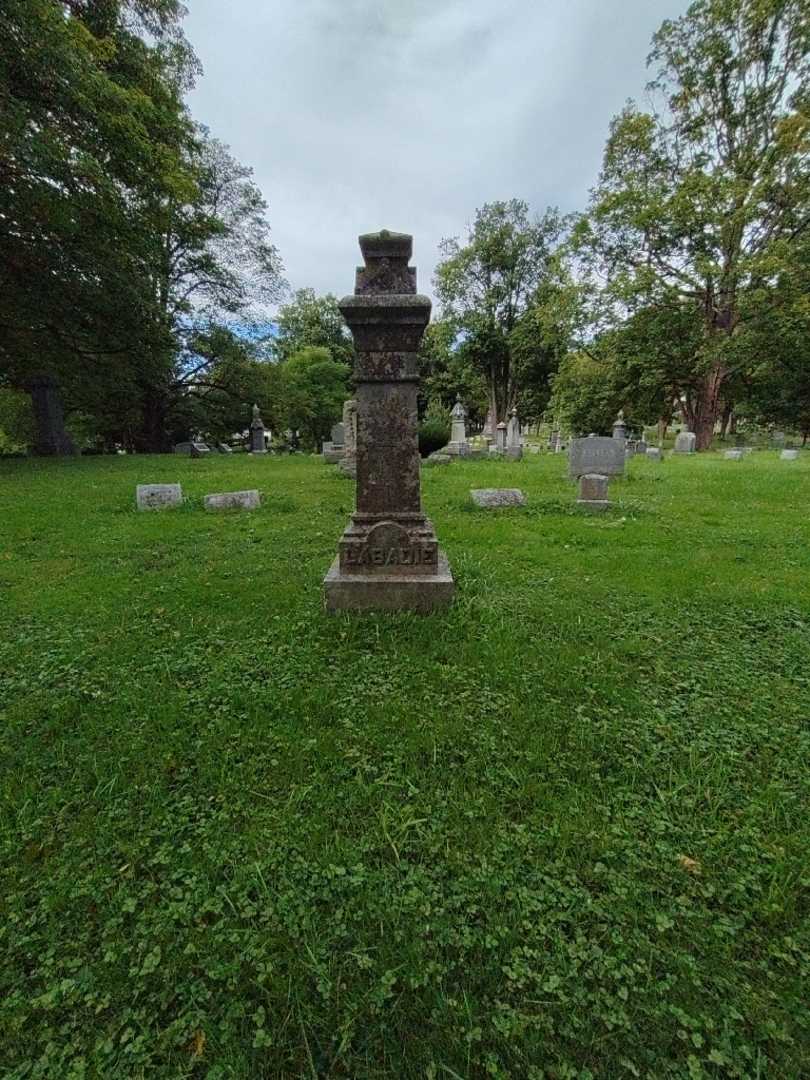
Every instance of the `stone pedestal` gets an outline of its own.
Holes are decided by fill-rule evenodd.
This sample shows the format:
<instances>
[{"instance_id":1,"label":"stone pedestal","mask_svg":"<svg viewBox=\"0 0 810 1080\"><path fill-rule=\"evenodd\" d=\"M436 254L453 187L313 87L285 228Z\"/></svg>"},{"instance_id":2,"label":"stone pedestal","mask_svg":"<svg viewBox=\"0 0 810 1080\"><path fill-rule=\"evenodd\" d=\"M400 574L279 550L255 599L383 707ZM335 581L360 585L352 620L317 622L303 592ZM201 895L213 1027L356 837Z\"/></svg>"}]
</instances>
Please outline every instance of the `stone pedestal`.
<instances>
[{"instance_id":1,"label":"stone pedestal","mask_svg":"<svg viewBox=\"0 0 810 1080\"><path fill-rule=\"evenodd\" d=\"M250 453L255 454L266 454L265 433L265 428L262 420L260 416L258 406L254 404L253 409L253 416L250 428Z\"/></svg>"},{"instance_id":2,"label":"stone pedestal","mask_svg":"<svg viewBox=\"0 0 810 1080\"><path fill-rule=\"evenodd\" d=\"M338 555L324 581L327 610L382 610L405 609L424 612L448 605L455 587L446 557L439 547L433 525L422 511L417 426L418 346L430 315L430 299L416 294L416 270L407 265L413 249L411 236L384 231L359 237L365 266L357 269L355 295L343 298L339 306L353 334L356 350L355 378L357 410L356 479L356 509L338 545Z\"/></svg>"}]
</instances>

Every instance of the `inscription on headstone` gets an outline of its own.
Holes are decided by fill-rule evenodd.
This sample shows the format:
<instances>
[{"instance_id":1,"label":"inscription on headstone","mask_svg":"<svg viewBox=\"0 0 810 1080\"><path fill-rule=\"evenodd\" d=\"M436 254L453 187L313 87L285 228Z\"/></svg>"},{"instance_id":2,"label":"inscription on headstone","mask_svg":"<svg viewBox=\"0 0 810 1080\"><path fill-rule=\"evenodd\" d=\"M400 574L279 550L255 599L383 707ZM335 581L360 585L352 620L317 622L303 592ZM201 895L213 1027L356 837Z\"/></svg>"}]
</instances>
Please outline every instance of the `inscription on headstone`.
<instances>
[{"instance_id":1,"label":"inscription on headstone","mask_svg":"<svg viewBox=\"0 0 810 1080\"><path fill-rule=\"evenodd\" d=\"M569 476L575 479L587 473L609 476L623 475L625 467L625 450L623 440L591 434L586 438L572 439L569 449Z\"/></svg>"}]
</instances>

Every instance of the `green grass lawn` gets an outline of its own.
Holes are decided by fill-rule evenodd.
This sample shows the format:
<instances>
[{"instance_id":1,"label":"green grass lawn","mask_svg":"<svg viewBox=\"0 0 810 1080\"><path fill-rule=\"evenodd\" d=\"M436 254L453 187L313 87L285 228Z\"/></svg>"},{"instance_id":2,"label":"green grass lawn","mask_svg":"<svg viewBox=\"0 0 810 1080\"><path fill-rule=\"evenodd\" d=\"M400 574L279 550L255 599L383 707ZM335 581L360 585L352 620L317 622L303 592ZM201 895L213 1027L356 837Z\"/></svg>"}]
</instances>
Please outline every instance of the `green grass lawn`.
<instances>
[{"instance_id":1,"label":"green grass lawn","mask_svg":"<svg viewBox=\"0 0 810 1080\"><path fill-rule=\"evenodd\" d=\"M353 505L353 484L315 458L103 458L61 462L0 461L0 714L3 736L0 911L0 1073L4 1078L255 1077L443 1078L806 1077L810 1074L808 856L810 849L810 453L794 464L765 451L735 463L714 455L629 463L627 478L610 485L616 508L602 517L578 514L562 455L424 469L424 500L458 580L454 607L438 615L326 616L320 586ZM135 512L135 483L180 480L189 502L179 511ZM255 513L206 514L204 493L260 487L265 504ZM526 508L492 512L471 509L469 487L521 486Z\"/></svg>"}]
</instances>

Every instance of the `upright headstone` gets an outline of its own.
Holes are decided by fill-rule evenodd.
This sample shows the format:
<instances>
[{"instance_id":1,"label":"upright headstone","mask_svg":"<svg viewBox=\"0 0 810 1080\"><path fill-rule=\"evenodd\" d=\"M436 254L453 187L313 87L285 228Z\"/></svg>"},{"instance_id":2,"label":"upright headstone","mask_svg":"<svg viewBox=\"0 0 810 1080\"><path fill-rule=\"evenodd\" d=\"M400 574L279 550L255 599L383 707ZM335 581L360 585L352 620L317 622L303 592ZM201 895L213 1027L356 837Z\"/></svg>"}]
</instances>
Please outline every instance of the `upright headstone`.
<instances>
[{"instance_id":1,"label":"upright headstone","mask_svg":"<svg viewBox=\"0 0 810 1080\"><path fill-rule=\"evenodd\" d=\"M339 306L353 334L356 351L357 453L356 509L339 543L339 553L324 581L327 610L378 610L405 609L425 612L450 604L455 587L446 556L439 547L433 525L421 509L420 462L417 431L418 347L430 315L431 300L416 293L416 269L407 266L412 252L412 236L384 231L359 237L365 266L357 269L355 295L344 297Z\"/></svg>"},{"instance_id":2,"label":"upright headstone","mask_svg":"<svg viewBox=\"0 0 810 1080\"><path fill-rule=\"evenodd\" d=\"M453 456L468 456L470 447L467 441L466 426L466 411L458 394L456 401L451 412L451 434L450 441L441 453Z\"/></svg>"},{"instance_id":3,"label":"upright headstone","mask_svg":"<svg viewBox=\"0 0 810 1080\"><path fill-rule=\"evenodd\" d=\"M72 455L77 453L76 447L64 424L64 413L59 382L55 377L45 374L38 374L28 380L27 387L30 392L37 433L34 448L36 454L49 456L62 455Z\"/></svg>"},{"instance_id":4,"label":"upright headstone","mask_svg":"<svg viewBox=\"0 0 810 1080\"><path fill-rule=\"evenodd\" d=\"M636 454L643 455L647 453L649 446L645 439L643 435L637 442L635 449Z\"/></svg>"},{"instance_id":5,"label":"upright headstone","mask_svg":"<svg viewBox=\"0 0 810 1080\"><path fill-rule=\"evenodd\" d=\"M482 435L488 444L494 442L497 423L497 416L494 408L491 404L487 413Z\"/></svg>"},{"instance_id":6,"label":"upright headstone","mask_svg":"<svg viewBox=\"0 0 810 1080\"><path fill-rule=\"evenodd\" d=\"M657 447L648 447L646 451L646 457L650 460L661 461L663 456L661 448Z\"/></svg>"},{"instance_id":7,"label":"upright headstone","mask_svg":"<svg viewBox=\"0 0 810 1080\"><path fill-rule=\"evenodd\" d=\"M617 440L624 442L627 436L627 428L625 422L623 410L620 410L613 427L612 437Z\"/></svg>"},{"instance_id":8,"label":"upright headstone","mask_svg":"<svg viewBox=\"0 0 810 1080\"><path fill-rule=\"evenodd\" d=\"M353 398L344 403L343 410L344 442L344 455L342 460L339 464L340 471L351 477L356 478L357 415L357 403Z\"/></svg>"},{"instance_id":9,"label":"upright headstone","mask_svg":"<svg viewBox=\"0 0 810 1080\"><path fill-rule=\"evenodd\" d=\"M600 474L588 473L580 476L579 485L579 493L577 505L587 510L603 510L609 508L608 493L609 476Z\"/></svg>"},{"instance_id":10,"label":"upright headstone","mask_svg":"<svg viewBox=\"0 0 810 1080\"><path fill-rule=\"evenodd\" d=\"M254 454L262 454L266 453L265 437L265 427L259 411L258 405L254 404L252 411L252 419L250 427L250 452Z\"/></svg>"},{"instance_id":11,"label":"upright headstone","mask_svg":"<svg viewBox=\"0 0 810 1080\"><path fill-rule=\"evenodd\" d=\"M343 450L345 441L345 428L343 422L341 421L332 426L331 433L331 440L334 448Z\"/></svg>"},{"instance_id":12,"label":"upright headstone","mask_svg":"<svg viewBox=\"0 0 810 1080\"><path fill-rule=\"evenodd\" d=\"M593 474L606 476L623 475L625 468L625 452L623 442L618 439L591 434L586 438L572 439L569 450L569 476L574 479L586 474Z\"/></svg>"},{"instance_id":13,"label":"upright headstone","mask_svg":"<svg viewBox=\"0 0 810 1080\"><path fill-rule=\"evenodd\" d=\"M517 460L521 459L523 451L520 424L517 414L517 409L513 407L507 427L507 432L506 455L511 458Z\"/></svg>"},{"instance_id":14,"label":"upright headstone","mask_svg":"<svg viewBox=\"0 0 810 1080\"><path fill-rule=\"evenodd\" d=\"M695 452L696 440L696 436L694 432L682 431L677 435L673 452L677 454L691 454Z\"/></svg>"},{"instance_id":15,"label":"upright headstone","mask_svg":"<svg viewBox=\"0 0 810 1080\"><path fill-rule=\"evenodd\" d=\"M548 444L548 448L550 451L555 453L560 452L561 446L561 433L557 430L555 430L550 433Z\"/></svg>"},{"instance_id":16,"label":"upright headstone","mask_svg":"<svg viewBox=\"0 0 810 1080\"><path fill-rule=\"evenodd\" d=\"M507 427L504 422L500 422L497 426L496 431L495 449L498 454L504 454L507 446Z\"/></svg>"}]
</instances>

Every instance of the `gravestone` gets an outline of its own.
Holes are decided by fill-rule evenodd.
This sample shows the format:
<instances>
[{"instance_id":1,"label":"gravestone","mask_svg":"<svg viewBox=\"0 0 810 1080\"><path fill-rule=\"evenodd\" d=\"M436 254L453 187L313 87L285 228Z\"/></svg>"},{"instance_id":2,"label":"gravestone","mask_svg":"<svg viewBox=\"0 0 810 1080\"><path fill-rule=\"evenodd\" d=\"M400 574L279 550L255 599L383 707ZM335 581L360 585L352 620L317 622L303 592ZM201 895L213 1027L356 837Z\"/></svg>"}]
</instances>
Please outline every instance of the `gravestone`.
<instances>
[{"instance_id":1,"label":"gravestone","mask_svg":"<svg viewBox=\"0 0 810 1080\"><path fill-rule=\"evenodd\" d=\"M138 510L160 510L180 505L183 501L181 485L177 484L152 484L136 485L136 504Z\"/></svg>"},{"instance_id":2,"label":"gravestone","mask_svg":"<svg viewBox=\"0 0 810 1080\"><path fill-rule=\"evenodd\" d=\"M252 419L250 427L250 453L257 454L263 454L267 453L265 441L265 428L259 412L258 406L254 404L252 410Z\"/></svg>"},{"instance_id":3,"label":"gravestone","mask_svg":"<svg viewBox=\"0 0 810 1080\"><path fill-rule=\"evenodd\" d=\"M224 454L228 454L233 453L232 447L226 444L222 443L217 443L216 448L218 453Z\"/></svg>"},{"instance_id":4,"label":"gravestone","mask_svg":"<svg viewBox=\"0 0 810 1080\"><path fill-rule=\"evenodd\" d=\"M526 505L525 497L520 489L470 489L470 495L473 503L480 508L495 508Z\"/></svg>"},{"instance_id":5,"label":"gravestone","mask_svg":"<svg viewBox=\"0 0 810 1080\"><path fill-rule=\"evenodd\" d=\"M520 425L517 414L516 408L513 408L507 427L506 450L506 456L515 460L521 460L523 451Z\"/></svg>"},{"instance_id":6,"label":"gravestone","mask_svg":"<svg viewBox=\"0 0 810 1080\"><path fill-rule=\"evenodd\" d=\"M554 430L549 437L548 446L549 451L556 453L556 452L560 452L561 444L561 432Z\"/></svg>"},{"instance_id":7,"label":"gravestone","mask_svg":"<svg viewBox=\"0 0 810 1080\"><path fill-rule=\"evenodd\" d=\"M690 454L695 453L696 437L695 433L683 431L677 435L673 452L676 454Z\"/></svg>"},{"instance_id":8,"label":"gravestone","mask_svg":"<svg viewBox=\"0 0 810 1080\"><path fill-rule=\"evenodd\" d=\"M603 510L609 508L608 493L609 476L589 473L580 476L579 485L579 493L577 505L585 509L594 510Z\"/></svg>"},{"instance_id":9,"label":"gravestone","mask_svg":"<svg viewBox=\"0 0 810 1080\"><path fill-rule=\"evenodd\" d=\"M643 437L637 441L635 449L636 454L643 455L647 453L648 448L648 444Z\"/></svg>"},{"instance_id":10,"label":"gravestone","mask_svg":"<svg viewBox=\"0 0 810 1080\"><path fill-rule=\"evenodd\" d=\"M635 440L629 439L625 441L625 457L628 458L635 456L636 452L636 445L637 445Z\"/></svg>"},{"instance_id":11,"label":"gravestone","mask_svg":"<svg viewBox=\"0 0 810 1080\"><path fill-rule=\"evenodd\" d=\"M771 441L774 446L778 448L784 446L787 437L783 431L773 431L771 435Z\"/></svg>"},{"instance_id":12,"label":"gravestone","mask_svg":"<svg viewBox=\"0 0 810 1080\"><path fill-rule=\"evenodd\" d=\"M483 438L489 443L493 442L495 437L495 432L497 424L497 417L494 407L490 406L487 413L483 430Z\"/></svg>"},{"instance_id":13,"label":"gravestone","mask_svg":"<svg viewBox=\"0 0 810 1080\"><path fill-rule=\"evenodd\" d=\"M744 452L743 449L731 449L724 452L724 459L729 460L742 460L744 456Z\"/></svg>"},{"instance_id":14,"label":"gravestone","mask_svg":"<svg viewBox=\"0 0 810 1080\"><path fill-rule=\"evenodd\" d=\"M205 443L197 441L187 441L176 444L173 453L193 457L200 457L211 452L210 447Z\"/></svg>"},{"instance_id":15,"label":"gravestone","mask_svg":"<svg viewBox=\"0 0 810 1080\"><path fill-rule=\"evenodd\" d=\"M436 451L428 455L427 462L432 465L439 465L450 464L452 460L451 454L441 451Z\"/></svg>"},{"instance_id":16,"label":"gravestone","mask_svg":"<svg viewBox=\"0 0 810 1080\"><path fill-rule=\"evenodd\" d=\"M250 510L257 509L260 505L259 490L250 490L209 494L204 497L204 505L206 510L224 510L239 509Z\"/></svg>"},{"instance_id":17,"label":"gravestone","mask_svg":"<svg viewBox=\"0 0 810 1080\"><path fill-rule=\"evenodd\" d=\"M569 450L569 477L576 479L585 474L594 474L610 476L625 474L625 452L623 440L591 434L586 438L572 439Z\"/></svg>"},{"instance_id":18,"label":"gravestone","mask_svg":"<svg viewBox=\"0 0 810 1080\"><path fill-rule=\"evenodd\" d=\"M507 445L507 428L505 422L500 422L497 426L496 430L495 449L498 454L501 455L505 453Z\"/></svg>"},{"instance_id":19,"label":"gravestone","mask_svg":"<svg viewBox=\"0 0 810 1080\"><path fill-rule=\"evenodd\" d=\"M357 402L352 399L345 402L343 407L344 451L343 458L339 464L339 469L346 475L356 479L356 450L357 428Z\"/></svg>"},{"instance_id":20,"label":"gravestone","mask_svg":"<svg viewBox=\"0 0 810 1080\"><path fill-rule=\"evenodd\" d=\"M343 422L338 422L331 428L331 441L335 449L344 449L345 430Z\"/></svg>"},{"instance_id":21,"label":"gravestone","mask_svg":"<svg viewBox=\"0 0 810 1080\"><path fill-rule=\"evenodd\" d=\"M466 425L466 411L458 394L451 413L451 435L449 443L442 449L441 454L455 456L468 456L470 448L467 440Z\"/></svg>"},{"instance_id":22,"label":"gravestone","mask_svg":"<svg viewBox=\"0 0 810 1080\"><path fill-rule=\"evenodd\" d=\"M624 442L627 436L627 428L625 422L623 410L621 409L613 426L612 438Z\"/></svg>"},{"instance_id":23,"label":"gravestone","mask_svg":"<svg viewBox=\"0 0 810 1080\"><path fill-rule=\"evenodd\" d=\"M796 449L783 449L780 454L780 460L789 461L794 461L798 459L799 455L799 451Z\"/></svg>"},{"instance_id":24,"label":"gravestone","mask_svg":"<svg viewBox=\"0 0 810 1080\"><path fill-rule=\"evenodd\" d=\"M662 461L663 456L661 448L657 447L648 447L646 451L646 456L649 460Z\"/></svg>"},{"instance_id":25,"label":"gravestone","mask_svg":"<svg viewBox=\"0 0 810 1080\"><path fill-rule=\"evenodd\" d=\"M340 540L338 554L324 580L327 610L410 610L425 612L450 604L455 586L448 562L439 544L432 524L421 509L420 462L417 431L418 347L430 316L431 300L416 293L416 269L407 266L412 252L412 236L384 231L358 238L366 266L357 268L355 294L342 298L339 307L353 334L356 352L357 446L356 509Z\"/></svg>"}]
</instances>

